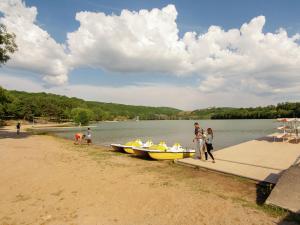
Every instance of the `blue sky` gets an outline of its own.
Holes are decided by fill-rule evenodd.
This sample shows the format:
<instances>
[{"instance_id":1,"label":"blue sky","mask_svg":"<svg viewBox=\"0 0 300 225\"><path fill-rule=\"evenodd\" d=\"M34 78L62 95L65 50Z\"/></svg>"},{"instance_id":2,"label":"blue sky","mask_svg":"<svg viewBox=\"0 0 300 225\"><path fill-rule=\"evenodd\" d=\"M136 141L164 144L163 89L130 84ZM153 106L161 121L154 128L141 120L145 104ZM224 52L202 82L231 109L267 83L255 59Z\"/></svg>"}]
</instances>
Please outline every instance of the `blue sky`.
<instances>
[{"instance_id":1,"label":"blue sky","mask_svg":"<svg viewBox=\"0 0 300 225\"><path fill-rule=\"evenodd\" d=\"M66 33L76 30L80 24L74 20L76 12L83 11L104 12L107 14L120 14L122 9L137 10L144 9L161 8L169 4L174 4L178 12L178 16L177 20L179 29L181 33L192 30L199 32L204 32L210 25L218 25L226 29L242 26L241 25L256 16L263 15L267 18L267 23L265 27L265 31L274 31L280 27L289 28L289 32L294 33L300 31L300 2L296 0L290 0L286 1L278 0L254 0L250 1L230 0L223 1L219 0L188 0L184 1L138 0L133 1L97 0L53 0L49 1L31 0L26 0L27 5L37 7L39 11L38 20L57 41L64 42L66 38Z\"/></svg>"},{"instance_id":2,"label":"blue sky","mask_svg":"<svg viewBox=\"0 0 300 225\"><path fill-rule=\"evenodd\" d=\"M215 0L205 1L171 1L153 0L149 1L143 0L136 1L128 0L119 1L109 0L54 0L48 1L26 0L24 7L36 7L37 15L34 24L48 33L57 44L67 45L67 33L75 32L80 26L79 21L75 20L76 13L83 11L92 12L102 12L106 14L119 16L122 10L137 11L142 9L151 10L156 7L160 10L170 4L174 5L178 14L176 24L179 31L179 39L183 38L185 32L194 32L198 34L205 34L210 26L215 25L220 27L226 31L230 29L239 29L245 23L249 23L252 19L262 15L266 21L263 30L264 35L269 32L273 34L280 28L284 28L290 37L300 32L300 1L294 0L283 1L279 0L268 1L264 0L241 1L235 0L219 1ZM215 85L226 76L222 74L222 70L213 73L209 72L215 69L193 69L189 72L183 72L189 75L182 76L180 72L170 69L159 69L154 71L146 69L133 70L111 69L105 66L90 65L88 61L83 65L79 65L68 69L68 78L67 85L88 85L114 88L119 87L151 85L173 87L193 88L193 96L197 96L197 88L201 85L212 86L208 83L212 78ZM202 88L202 92L210 93L207 97L211 101L203 101L198 104L177 104L175 99L170 98L160 103L170 106L188 108L208 107L213 105L242 106L261 104L270 104L287 100L298 100L298 95L289 90L297 87L289 87L289 82L282 85L290 91L283 92L272 81L270 84L270 75L262 79L254 74L247 71L247 81L250 76L254 76L244 88L232 92L225 88L221 92L230 92L229 96L223 102L206 88ZM1 69L3 76L13 76L39 83L44 87L47 87L42 79L35 74L42 73L40 68L36 70L25 70L22 62L16 65L9 65ZM148 104L130 100L130 95L127 100L122 98L103 99L96 95L87 97L83 95L78 97L102 101L118 101L131 104ZM244 97L251 96L252 102L245 103L240 97L235 101L231 101L232 97L247 92ZM68 95L77 93L64 93L65 87L61 88L47 89L52 92L55 90L59 93ZM254 84L259 90L254 93L246 88ZM259 89L266 87L279 90L275 93ZM73 49L68 46L65 52L69 53ZM20 88L12 85L5 85L9 88ZM298 78L292 77L291 80L298 82ZM3 85L9 82L2 78ZM155 99L148 102L155 105ZM292 73L285 69L282 73ZM228 73L228 78L232 76L232 71ZM264 81L263 85L258 85L259 81ZM15 0L4 0L8 3ZM88 29L93 29L92 23ZM299 39L293 42L299 44ZM95 20L95 26L99 22ZM275 67L279 65L273 62ZM232 79L231 83L237 82ZM243 73L242 69L239 73Z\"/></svg>"},{"instance_id":3,"label":"blue sky","mask_svg":"<svg viewBox=\"0 0 300 225\"><path fill-rule=\"evenodd\" d=\"M222 26L225 29L229 29L239 27L244 23L256 16L263 15L268 19L265 28L265 32L273 32L280 27L288 28L289 33L293 34L300 31L300 1L294 0L285 2L281 0L276 0L272 1L262 0L247 1L233 0L224 1L218 0L169 1L153 0L118 1L112 0L53 0L49 1L31 0L26 0L27 6L36 6L39 11L37 19L42 26L59 42L64 43L66 39L67 32L71 32L77 29L80 24L74 20L76 12L82 11L103 12L107 14L120 14L121 10L125 9L137 11L144 9L161 8L169 4L174 4L178 12L177 24L181 35L188 31L195 31L198 33L206 32L209 26L214 25ZM71 72L70 83L81 83L83 82L115 85L139 82L153 82L157 81L166 83L187 84L194 85L194 78L186 79L175 78L164 74L158 74L154 77L150 77L146 74L134 74L131 76L124 76L119 73L114 73L104 72L98 69L76 69ZM81 76L82 73L86 74L89 79Z\"/></svg>"}]
</instances>

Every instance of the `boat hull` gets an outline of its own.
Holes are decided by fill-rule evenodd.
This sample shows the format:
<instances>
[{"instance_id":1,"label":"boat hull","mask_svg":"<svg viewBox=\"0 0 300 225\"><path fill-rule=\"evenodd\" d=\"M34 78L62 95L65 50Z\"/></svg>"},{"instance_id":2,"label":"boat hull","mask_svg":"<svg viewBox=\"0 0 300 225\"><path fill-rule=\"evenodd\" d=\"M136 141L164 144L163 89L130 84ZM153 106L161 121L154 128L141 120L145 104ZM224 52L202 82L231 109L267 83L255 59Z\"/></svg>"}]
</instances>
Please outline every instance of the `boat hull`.
<instances>
[{"instance_id":1,"label":"boat hull","mask_svg":"<svg viewBox=\"0 0 300 225\"><path fill-rule=\"evenodd\" d=\"M116 144L112 144L110 145L114 151L123 152L124 152L124 146Z\"/></svg>"},{"instance_id":2,"label":"boat hull","mask_svg":"<svg viewBox=\"0 0 300 225\"><path fill-rule=\"evenodd\" d=\"M147 151L139 149L137 149L133 148L133 151L136 156L145 158L149 158L150 157Z\"/></svg>"},{"instance_id":3,"label":"boat hull","mask_svg":"<svg viewBox=\"0 0 300 225\"><path fill-rule=\"evenodd\" d=\"M186 158L194 156L195 153L193 152L148 152L149 156L154 159L159 160L170 160Z\"/></svg>"},{"instance_id":4,"label":"boat hull","mask_svg":"<svg viewBox=\"0 0 300 225\"><path fill-rule=\"evenodd\" d=\"M124 151L129 154L134 154L134 152L132 148L133 147L124 147Z\"/></svg>"}]
</instances>

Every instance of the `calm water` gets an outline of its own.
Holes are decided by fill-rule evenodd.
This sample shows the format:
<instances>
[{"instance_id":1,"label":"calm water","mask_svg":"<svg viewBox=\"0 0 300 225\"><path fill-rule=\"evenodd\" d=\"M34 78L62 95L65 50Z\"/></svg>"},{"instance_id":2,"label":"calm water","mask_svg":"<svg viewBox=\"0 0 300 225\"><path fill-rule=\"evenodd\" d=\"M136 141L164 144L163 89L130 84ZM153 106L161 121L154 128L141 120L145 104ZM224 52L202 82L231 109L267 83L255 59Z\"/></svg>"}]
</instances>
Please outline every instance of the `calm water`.
<instances>
[{"instance_id":1,"label":"calm water","mask_svg":"<svg viewBox=\"0 0 300 225\"><path fill-rule=\"evenodd\" d=\"M165 140L169 146L178 141L182 146L191 148L195 147L192 141L194 137L194 129L193 125L194 121L190 120L179 120L177 121L142 121L136 122L132 121L122 122L101 122L90 126L97 126L92 128L93 140L94 144L108 145L112 143L126 143L126 142L136 138L140 138L143 140L151 139L155 142L159 142L161 140ZM201 127L206 128L211 127L214 132L214 145L215 149L219 149L264 136L275 132L278 125L275 120L199 120ZM68 138L73 139L75 133L81 129L73 129L54 131L57 135ZM84 132L86 131L83 127L80 131Z\"/></svg>"}]
</instances>

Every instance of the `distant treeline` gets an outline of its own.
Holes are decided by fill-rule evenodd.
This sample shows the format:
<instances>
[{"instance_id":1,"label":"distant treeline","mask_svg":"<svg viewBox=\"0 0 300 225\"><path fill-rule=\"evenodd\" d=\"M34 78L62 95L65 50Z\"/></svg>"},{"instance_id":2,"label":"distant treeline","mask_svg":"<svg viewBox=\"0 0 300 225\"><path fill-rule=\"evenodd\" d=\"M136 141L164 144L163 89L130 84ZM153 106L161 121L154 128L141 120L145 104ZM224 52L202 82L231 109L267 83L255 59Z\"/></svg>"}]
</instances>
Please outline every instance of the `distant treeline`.
<instances>
[{"instance_id":1,"label":"distant treeline","mask_svg":"<svg viewBox=\"0 0 300 225\"><path fill-rule=\"evenodd\" d=\"M219 108L212 108L192 111L194 112L190 113L196 117L215 119L270 119L281 118L300 117L300 103L280 103L276 106L272 105L264 107L237 108L225 108L227 107Z\"/></svg>"},{"instance_id":2,"label":"distant treeline","mask_svg":"<svg viewBox=\"0 0 300 225\"><path fill-rule=\"evenodd\" d=\"M12 91L6 90L0 87L0 119L23 119L33 121L33 118L43 118L46 120L51 120L56 122L73 121L77 123L85 124L91 121L116 120L130 120L139 117L140 120L146 120L189 119L195 120L200 119L271 119L281 117L300 117L300 103L281 103L274 106L247 108L214 107L192 111L183 111L178 109L166 107L158 107L136 106L111 103L107 103L87 101L81 99L46 93L32 93L17 91Z\"/></svg>"},{"instance_id":3,"label":"distant treeline","mask_svg":"<svg viewBox=\"0 0 300 225\"><path fill-rule=\"evenodd\" d=\"M73 98L59 95L44 93L31 93L19 91L12 91L6 90L0 87L0 119L23 119L31 121L35 118L39 117L58 122L61 121L69 121L73 120L79 123L86 123L86 121L119 120L135 119L137 117L142 120L171 119L176 119L176 116L180 110L166 107L157 107L135 106L119 104L88 101L72 97Z\"/></svg>"}]
</instances>

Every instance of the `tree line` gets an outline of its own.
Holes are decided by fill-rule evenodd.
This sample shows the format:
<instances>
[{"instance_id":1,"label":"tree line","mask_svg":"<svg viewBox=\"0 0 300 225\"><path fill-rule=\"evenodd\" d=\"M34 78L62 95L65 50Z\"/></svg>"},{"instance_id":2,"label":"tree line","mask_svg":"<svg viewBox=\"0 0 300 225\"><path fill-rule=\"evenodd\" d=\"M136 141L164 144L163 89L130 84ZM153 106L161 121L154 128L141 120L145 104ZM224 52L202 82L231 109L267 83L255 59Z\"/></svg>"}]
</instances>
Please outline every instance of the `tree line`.
<instances>
[{"instance_id":1,"label":"tree line","mask_svg":"<svg viewBox=\"0 0 300 225\"><path fill-rule=\"evenodd\" d=\"M183 111L178 109L166 107L156 107L138 106L90 101L86 101L78 98L70 97L47 93L31 93L20 91L10 91L0 87L0 120L15 119L22 119L32 121L36 118L42 118L47 121L60 122L73 121L78 124L87 124L91 121L122 120L133 120L137 118L144 120L154 120L197 119L273 119L283 117L300 117L300 103L281 103L264 107L235 108L227 107L215 107L190 111Z\"/></svg>"},{"instance_id":2,"label":"tree line","mask_svg":"<svg viewBox=\"0 0 300 225\"><path fill-rule=\"evenodd\" d=\"M225 107L219 108L214 107L209 109L199 110L193 111L191 114L196 116L209 118L212 119L266 119L285 118L300 117L300 102L291 103L290 101L285 103L280 103L276 105L271 105L263 107L236 108Z\"/></svg>"},{"instance_id":3,"label":"tree line","mask_svg":"<svg viewBox=\"0 0 300 225\"><path fill-rule=\"evenodd\" d=\"M31 93L20 91L10 91L0 87L0 118L5 119L22 119L31 121L35 118L45 118L43 119L56 122L73 121L77 123L86 124L90 121L119 120L128 120L138 118L142 120L172 119L176 119L176 116L180 110L167 107L157 107L135 106L121 104L86 101L78 98L62 96L60 95L45 93Z\"/></svg>"}]
</instances>

